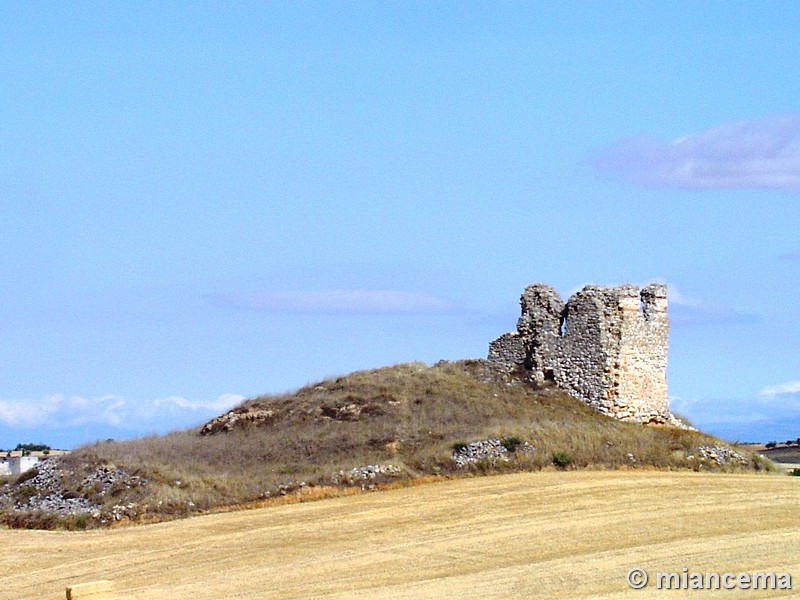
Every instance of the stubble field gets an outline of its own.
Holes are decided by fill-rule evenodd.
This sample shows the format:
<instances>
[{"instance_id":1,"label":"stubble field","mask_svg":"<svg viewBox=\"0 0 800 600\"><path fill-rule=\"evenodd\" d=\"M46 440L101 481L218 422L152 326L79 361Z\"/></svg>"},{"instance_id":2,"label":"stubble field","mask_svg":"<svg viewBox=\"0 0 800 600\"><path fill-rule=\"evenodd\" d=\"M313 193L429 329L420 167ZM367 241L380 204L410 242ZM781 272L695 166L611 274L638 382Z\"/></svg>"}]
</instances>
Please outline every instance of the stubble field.
<instances>
[{"instance_id":1,"label":"stubble field","mask_svg":"<svg viewBox=\"0 0 800 600\"><path fill-rule=\"evenodd\" d=\"M63 599L66 585L101 579L113 580L119 599L392 598L592 598L681 596L687 592L628 589L625 576L633 566L649 571L738 572L776 571L792 573L794 586L800 589L800 478L771 475L724 475L630 470L527 473L446 481L415 487L298 504L202 516L168 523L85 532L0 530L5 567L0 575L0 599ZM791 597L791 591L699 591L705 597Z\"/></svg>"}]
</instances>

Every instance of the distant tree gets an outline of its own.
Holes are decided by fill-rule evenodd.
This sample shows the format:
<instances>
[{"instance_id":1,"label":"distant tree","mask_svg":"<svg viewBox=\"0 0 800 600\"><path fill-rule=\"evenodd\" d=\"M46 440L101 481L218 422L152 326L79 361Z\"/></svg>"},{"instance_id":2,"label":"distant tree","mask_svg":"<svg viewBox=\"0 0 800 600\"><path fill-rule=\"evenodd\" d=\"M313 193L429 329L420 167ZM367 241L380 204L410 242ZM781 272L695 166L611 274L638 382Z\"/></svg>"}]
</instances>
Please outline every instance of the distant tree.
<instances>
[{"instance_id":1,"label":"distant tree","mask_svg":"<svg viewBox=\"0 0 800 600\"><path fill-rule=\"evenodd\" d=\"M47 451L51 450L50 446L45 444L32 444L34 443L22 444L21 443L16 446L15 451L23 451L23 454L27 454L31 452L40 451Z\"/></svg>"},{"instance_id":2,"label":"distant tree","mask_svg":"<svg viewBox=\"0 0 800 600\"><path fill-rule=\"evenodd\" d=\"M795 442L798 445L800 445L800 437L796 439Z\"/></svg>"},{"instance_id":3,"label":"distant tree","mask_svg":"<svg viewBox=\"0 0 800 600\"><path fill-rule=\"evenodd\" d=\"M777 442L775 441L770 441L765 444L765 447L769 449L771 448L775 448L777 446Z\"/></svg>"},{"instance_id":4,"label":"distant tree","mask_svg":"<svg viewBox=\"0 0 800 600\"><path fill-rule=\"evenodd\" d=\"M790 440L792 439L785 441L785 445L790 446L794 444L794 440Z\"/></svg>"}]
</instances>

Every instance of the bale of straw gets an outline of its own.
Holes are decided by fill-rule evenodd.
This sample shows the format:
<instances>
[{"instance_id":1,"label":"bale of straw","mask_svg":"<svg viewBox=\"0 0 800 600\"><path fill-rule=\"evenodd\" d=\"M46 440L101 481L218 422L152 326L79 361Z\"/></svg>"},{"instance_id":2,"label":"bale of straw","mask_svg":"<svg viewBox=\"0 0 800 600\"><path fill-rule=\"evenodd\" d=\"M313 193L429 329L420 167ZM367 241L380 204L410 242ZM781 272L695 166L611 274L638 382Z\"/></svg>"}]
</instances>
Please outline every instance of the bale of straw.
<instances>
[{"instance_id":1,"label":"bale of straw","mask_svg":"<svg viewBox=\"0 0 800 600\"><path fill-rule=\"evenodd\" d=\"M112 582L105 580L90 582L70 586L66 588L66 600L116 600L115 590Z\"/></svg>"}]
</instances>

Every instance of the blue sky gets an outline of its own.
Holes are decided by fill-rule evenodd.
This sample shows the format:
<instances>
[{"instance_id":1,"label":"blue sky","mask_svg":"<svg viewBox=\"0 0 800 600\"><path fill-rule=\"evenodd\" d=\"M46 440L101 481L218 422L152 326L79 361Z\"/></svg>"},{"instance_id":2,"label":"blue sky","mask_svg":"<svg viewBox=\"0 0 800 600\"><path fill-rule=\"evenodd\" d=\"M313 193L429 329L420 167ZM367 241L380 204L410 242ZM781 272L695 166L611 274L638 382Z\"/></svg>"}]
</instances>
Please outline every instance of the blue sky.
<instances>
[{"instance_id":1,"label":"blue sky","mask_svg":"<svg viewBox=\"0 0 800 600\"><path fill-rule=\"evenodd\" d=\"M247 397L289 390L329 376L406 361L481 357L491 339L515 327L520 293L528 283L547 282L566 296L583 285L664 282L670 286L671 331L668 378L673 407L705 429L732 439L761 441L800 437L800 238L800 45L800 8L791 2L271 3L36 3L8 2L0 5L0 199L0 282L0 448L33 441L64 447L107 437L119 439L194 425Z\"/></svg>"}]
</instances>

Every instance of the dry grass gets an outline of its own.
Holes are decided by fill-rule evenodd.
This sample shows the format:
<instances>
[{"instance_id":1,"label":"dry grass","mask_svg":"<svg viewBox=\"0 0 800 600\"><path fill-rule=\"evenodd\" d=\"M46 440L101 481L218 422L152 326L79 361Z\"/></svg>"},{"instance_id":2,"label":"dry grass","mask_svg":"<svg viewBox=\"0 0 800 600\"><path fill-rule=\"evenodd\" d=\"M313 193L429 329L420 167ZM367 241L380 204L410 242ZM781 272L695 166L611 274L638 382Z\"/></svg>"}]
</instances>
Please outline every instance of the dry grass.
<instances>
[{"instance_id":1,"label":"dry grass","mask_svg":"<svg viewBox=\"0 0 800 600\"><path fill-rule=\"evenodd\" d=\"M80 488L81 478L98 464L114 464L147 479L148 485L129 490L122 489L99 500L107 504L134 503L139 520L169 518L229 505L251 503L303 489L335 485L334 474L368 464L390 464L401 467L403 479L460 473L450 458L454 443L513 436L532 444L534 452L512 454L510 462L476 464L472 473L550 469L556 456L570 458L562 466L570 468L646 467L707 470L722 468L708 461L687 460L703 444L718 445L721 441L697 432L624 423L601 415L569 396L554 389L536 390L522 383L512 385L490 378L483 362L468 361L428 366L416 363L360 372L310 385L292 394L263 397L248 401L275 413L270 423L202 437L197 429L125 442L105 442L84 447L61 459L71 473L64 484L75 494L91 494ZM756 462L747 469L767 468L766 462ZM369 484L393 481L392 477L383 477ZM741 470L735 464L723 468Z\"/></svg>"},{"instance_id":2,"label":"dry grass","mask_svg":"<svg viewBox=\"0 0 800 600\"><path fill-rule=\"evenodd\" d=\"M5 599L62 600L67 585L100 579L113 580L119 598L202 599L353 598L579 598L656 597L655 589L633 592L626 587L625 574L634 566L656 571L742 572L785 571L800 577L800 509L797 478L630 470L526 473L466 479L303 504L204 516L162 524L74 533L0 529L0 542L8 555L21 558L21 568L0 572L0 588ZM702 592L703 597L774 597L772 592Z\"/></svg>"}]
</instances>

